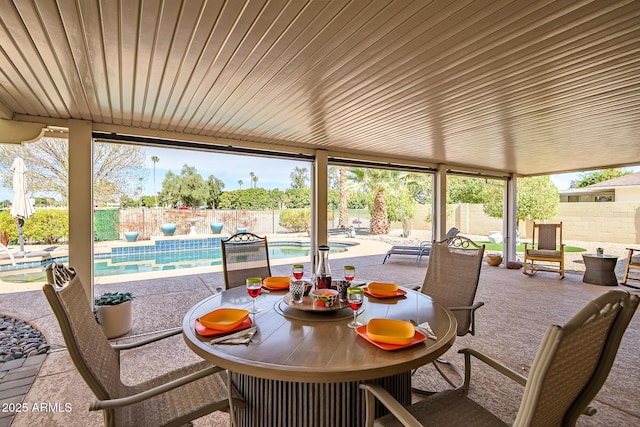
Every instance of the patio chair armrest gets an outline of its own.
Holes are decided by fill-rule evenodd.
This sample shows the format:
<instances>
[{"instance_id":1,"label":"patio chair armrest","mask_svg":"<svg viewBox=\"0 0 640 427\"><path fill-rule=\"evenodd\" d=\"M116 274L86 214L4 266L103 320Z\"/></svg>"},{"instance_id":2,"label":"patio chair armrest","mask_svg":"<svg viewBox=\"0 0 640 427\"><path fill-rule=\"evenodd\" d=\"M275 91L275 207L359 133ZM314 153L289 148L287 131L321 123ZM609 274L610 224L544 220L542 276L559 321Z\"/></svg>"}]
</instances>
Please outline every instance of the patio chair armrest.
<instances>
[{"instance_id":1,"label":"patio chair armrest","mask_svg":"<svg viewBox=\"0 0 640 427\"><path fill-rule=\"evenodd\" d=\"M469 311L473 312L479 308L484 305L484 302L477 302L470 306L446 307L452 311Z\"/></svg>"},{"instance_id":2,"label":"patio chair armrest","mask_svg":"<svg viewBox=\"0 0 640 427\"><path fill-rule=\"evenodd\" d=\"M422 284L408 284L406 285L400 285L400 287L415 291L419 291L422 286Z\"/></svg>"},{"instance_id":3,"label":"patio chair armrest","mask_svg":"<svg viewBox=\"0 0 640 427\"><path fill-rule=\"evenodd\" d=\"M393 398L389 392L379 385L369 382L361 383L359 387L365 391L366 420L365 423L366 426L372 426L375 418L375 397L406 427L422 427L422 424L411 415L398 401Z\"/></svg>"},{"instance_id":4,"label":"patio chair armrest","mask_svg":"<svg viewBox=\"0 0 640 427\"><path fill-rule=\"evenodd\" d=\"M464 354L465 360L465 375L463 387L463 393L467 395L471 374L471 356L473 356L496 370L500 373L513 380L523 386L525 386L527 382L527 378L493 358L476 350L469 348L463 348L457 352Z\"/></svg>"},{"instance_id":5,"label":"patio chair armrest","mask_svg":"<svg viewBox=\"0 0 640 427\"><path fill-rule=\"evenodd\" d=\"M208 368L201 370L153 388L126 397L106 400L100 400L93 402L90 406L90 411L116 408L129 405L143 401L149 398L166 392L173 389L213 374L225 370L218 366L213 366Z\"/></svg>"},{"instance_id":6,"label":"patio chair armrest","mask_svg":"<svg viewBox=\"0 0 640 427\"><path fill-rule=\"evenodd\" d=\"M484 305L484 302L477 302L470 306L452 307L446 307L452 311L470 311L470 323L468 333L475 337L475 311L479 308Z\"/></svg>"},{"instance_id":7,"label":"patio chair armrest","mask_svg":"<svg viewBox=\"0 0 640 427\"><path fill-rule=\"evenodd\" d=\"M145 345L151 343L182 333L182 327L177 327L175 328L169 329L145 339L144 339L130 343L120 344L111 344L112 348L117 351L131 349L140 347Z\"/></svg>"}]
</instances>

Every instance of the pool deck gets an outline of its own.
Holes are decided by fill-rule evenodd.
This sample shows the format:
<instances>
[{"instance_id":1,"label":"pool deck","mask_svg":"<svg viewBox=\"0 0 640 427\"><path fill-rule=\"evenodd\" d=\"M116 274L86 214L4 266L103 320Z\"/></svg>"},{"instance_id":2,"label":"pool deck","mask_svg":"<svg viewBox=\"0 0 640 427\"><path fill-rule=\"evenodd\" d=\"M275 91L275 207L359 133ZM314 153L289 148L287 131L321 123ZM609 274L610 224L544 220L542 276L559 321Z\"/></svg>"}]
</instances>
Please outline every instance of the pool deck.
<instances>
[{"instance_id":1,"label":"pool deck","mask_svg":"<svg viewBox=\"0 0 640 427\"><path fill-rule=\"evenodd\" d=\"M609 290L617 288L636 293L640 291L621 286L609 287L585 284L581 274L570 273L561 281L557 274L539 273L533 277L524 276L521 271L485 265L482 269L477 299L487 303L478 313L478 332L476 336L458 338L446 357L461 366L456 350L469 345L492 354L526 375L546 327L552 323L562 324L588 301ZM38 285L29 290L0 294L0 313L26 320L43 332L53 349L43 360L29 361L31 365L11 366L7 370L0 366L0 403L23 401L29 410L16 414L0 413L0 427L7 426L57 425L86 427L102 425L102 414L87 411L93 396L68 357L57 323ZM190 274L172 275L162 272L141 277L124 275L103 283L97 283L96 292L118 290L135 291L134 328L122 341L181 325L184 313L196 303L220 291L225 284L221 268L190 269ZM640 373L640 316L637 312L621 344L615 364L607 381L593 403L599 412L593 417L581 417L578 426L640 426L640 395L637 384ZM340 274L342 265L349 264L356 266L357 279L371 279L409 285L422 284L428 262L417 265L414 257L398 257L381 264L389 243L360 239L344 239L350 243L361 243L348 251L329 258L334 275ZM123 375L128 383L137 383L161 372L199 360L178 335L144 350L125 352L122 362ZM492 375L479 366L470 396L490 409L507 422L513 422L522 389L509 384L495 383ZM296 260L289 259L272 261L272 275L289 275L291 263L298 262L305 264L307 276L310 272L308 259ZM216 413L195 421L194 426L216 426L229 425L227 415ZM414 375L414 381L439 384L428 370ZM53 404L60 403L63 409L35 412L33 408L42 403ZM64 410L64 404L69 404L70 410Z\"/></svg>"}]
</instances>

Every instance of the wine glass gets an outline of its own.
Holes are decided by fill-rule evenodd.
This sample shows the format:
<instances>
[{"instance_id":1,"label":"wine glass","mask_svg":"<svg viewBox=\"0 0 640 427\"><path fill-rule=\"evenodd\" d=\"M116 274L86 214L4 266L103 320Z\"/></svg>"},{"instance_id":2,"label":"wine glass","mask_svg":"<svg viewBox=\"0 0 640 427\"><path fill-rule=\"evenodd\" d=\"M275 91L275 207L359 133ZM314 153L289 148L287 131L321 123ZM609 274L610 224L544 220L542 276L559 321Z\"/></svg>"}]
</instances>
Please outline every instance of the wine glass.
<instances>
[{"instance_id":1,"label":"wine glass","mask_svg":"<svg viewBox=\"0 0 640 427\"><path fill-rule=\"evenodd\" d=\"M343 268L344 276L345 280L351 285L351 281L355 278L355 266L347 265L346 264Z\"/></svg>"},{"instance_id":2,"label":"wine glass","mask_svg":"<svg viewBox=\"0 0 640 427\"><path fill-rule=\"evenodd\" d=\"M295 279L297 280L301 280L303 276L304 272L304 266L301 264L294 264L292 268L292 272Z\"/></svg>"},{"instance_id":3,"label":"wine glass","mask_svg":"<svg viewBox=\"0 0 640 427\"><path fill-rule=\"evenodd\" d=\"M248 293L252 299L252 308L249 312L254 314L260 312L260 308L255 308L255 298L260 295L262 287L262 279L258 277L251 277L246 279L246 285Z\"/></svg>"},{"instance_id":4,"label":"wine glass","mask_svg":"<svg viewBox=\"0 0 640 427\"><path fill-rule=\"evenodd\" d=\"M354 329L363 325L357 321L357 312L363 304L363 295L364 293L362 289L358 287L349 287L347 290L347 301L349 305L353 311L353 321L347 324L347 326Z\"/></svg>"}]
</instances>

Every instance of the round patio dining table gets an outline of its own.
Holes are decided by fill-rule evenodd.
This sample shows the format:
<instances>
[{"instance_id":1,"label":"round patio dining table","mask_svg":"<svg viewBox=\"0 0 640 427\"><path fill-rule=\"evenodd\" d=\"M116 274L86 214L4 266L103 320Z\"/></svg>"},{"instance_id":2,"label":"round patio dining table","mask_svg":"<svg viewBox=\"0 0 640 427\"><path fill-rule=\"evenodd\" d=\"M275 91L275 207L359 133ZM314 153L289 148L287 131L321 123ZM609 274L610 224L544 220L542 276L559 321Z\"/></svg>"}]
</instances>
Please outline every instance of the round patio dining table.
<instances>
[{"instance_id":1,"label":"round patio dining table","mask_svg":"<svg viewBox=\"0 0 640 427\"><path fill-rule=\"evenodd\" d=\"M404 405L411 403L411 370L428 363L445 353L452 345L456 336L456 320L450 311L419 292L406 290L406 294L392 298L377 298L365 294L365 301L357 320L364 324L375 317L428 323L438 339L429 338L412 346L393 350L381 348L347 326L354 314L344 302L330 309L316 308L308 296L299 307L291 302L287 291L273 291L260 295L256 300L256 306L262 310L251 317L252 324L258 329L249 344L211 344L212 336L200 336L195 329L196 319L220 307L251 308L251 300L245 288L237 286L201 301L189 310L183 319L183 336L188 346L201 357L231 372L234 384L246 402L245 408L237 408L235 414L239 426L364 426L364 396L358 385L366 379L381 384Z\"/></svg>"}]
</instances>

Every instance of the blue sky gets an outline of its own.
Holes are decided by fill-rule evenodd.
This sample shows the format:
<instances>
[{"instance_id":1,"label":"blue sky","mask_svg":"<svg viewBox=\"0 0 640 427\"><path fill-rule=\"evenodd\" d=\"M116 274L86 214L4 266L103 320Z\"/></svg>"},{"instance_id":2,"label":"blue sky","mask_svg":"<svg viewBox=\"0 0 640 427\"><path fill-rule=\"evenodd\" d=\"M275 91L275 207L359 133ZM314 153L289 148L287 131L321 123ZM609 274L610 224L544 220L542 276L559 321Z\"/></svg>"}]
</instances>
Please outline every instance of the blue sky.
<instances>
[{"instance_id":1,"label":"blue sky","mask_svg":"<svg viewBox=\"0 0 640 427\"><path fill-rule=\"evenodd\" d=\"M231 191L239 188L238 180L243 180L242 188L249 188L251 184L250 171L258 177L257 186L269 189L276 188L285 189L290 187L290 174L296 166L309 168L309 163L303 161L272 159L248 156L199 152L184 150L156 148L145 148L146 154L146 166L148 173L143 194L148 195L154 194L153 164L150 157L157 156L159 161L156 165L156 191L160 190L163 178L169 170L178 175L183 165L194 166L198 172L206 179L210 174L222 180L225 184L224 190ZM578 179L579 173L570 173L566 174L552 175L551 179L560 190L568 189L572 180ZM0 200L12 200L13 194L11 190L6 188L0 188ZM638 171L640 167L625 169L627 170Z\"/></svg>"}]
</instances>

